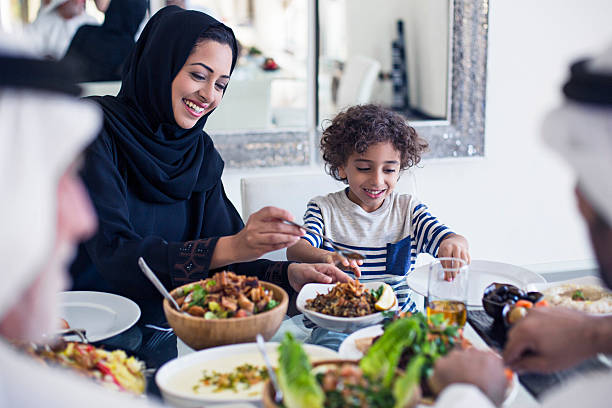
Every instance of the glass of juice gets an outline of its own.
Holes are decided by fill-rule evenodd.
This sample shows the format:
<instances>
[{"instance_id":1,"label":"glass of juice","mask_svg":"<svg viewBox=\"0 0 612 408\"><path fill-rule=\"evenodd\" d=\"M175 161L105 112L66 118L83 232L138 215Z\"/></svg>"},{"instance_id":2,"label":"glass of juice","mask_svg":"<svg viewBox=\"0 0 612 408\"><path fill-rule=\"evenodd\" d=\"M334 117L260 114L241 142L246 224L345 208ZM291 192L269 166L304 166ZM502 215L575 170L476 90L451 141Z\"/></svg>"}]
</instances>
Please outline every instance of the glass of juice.
<instances>
[{"instance_id":1,"label":"glass of juice","mask_svg":"<svg viewBox=\"0 0 612 408\"><path fill-rule=\"evenodd\" d=\"M437 258L429 265L429 271L427 297L427 304L426 306L428 319L435 314L443 314L449 325L452 324L462 327L465 325L467 317L468 274L469 266L464 260L457 258Z\"/></svg>"}]
</instances>

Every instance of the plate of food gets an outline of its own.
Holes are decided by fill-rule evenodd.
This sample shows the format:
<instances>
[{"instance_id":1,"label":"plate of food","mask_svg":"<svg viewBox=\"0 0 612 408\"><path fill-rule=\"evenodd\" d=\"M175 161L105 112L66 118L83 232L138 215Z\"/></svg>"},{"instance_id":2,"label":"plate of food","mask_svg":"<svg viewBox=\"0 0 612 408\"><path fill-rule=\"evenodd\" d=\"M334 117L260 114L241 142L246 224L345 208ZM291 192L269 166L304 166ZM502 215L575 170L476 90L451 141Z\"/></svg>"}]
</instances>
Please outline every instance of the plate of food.
<instances>
[{"instance_id":1,"label":"plate of food","mask_svg":"<svg viewBox=\"0 0 612 408\"><path fill-rule=\"evenodd\" d=\"M383 320L383 312L389 310L397 310L398 306L397 299L391 287L387 283L373 282L362 283L357 280L351 282L331 284L320 284L314 283L306 284L299 293L296 302L297 309L303 313L307 318L320 327L330 330L339 332L350 333L360 328L370 326Z\"/></svg>"},{"instance_id":2,"label":"plate of food","mask_svg":"<svg viewBox=\"0 0 612 408\"><path fill-rule=\"evenodd\" d=\"M408 371L412 362L419 357L419 350L430 349L426 359L425 367L421 369L420 388L420 403L427 405L433 404L434 396L427 383L426 374L432 372L426 367L432 367L436 359L446 354L454 347L467 348L472 346L486 349L486 346L482 347L475 345L463 336L463 332L455 326L445 326L441 321L435 322L431 325L426 324L426 317L420 313L410 316L400 318L396 315L396 320L413 320L413 323L403 322L406 334L410 331L415 333L413 342L401 346L403 349L397 366L400 371ZM371 353L370 349L376 353L373 347L376 342L383 338L387 331L379 324L358 330L346 338L340 346L339 355L341 359L360 360ZM518 391L518 379L515 373L507 369L506 376L508 383L504 405L510 404ZM393 341L400 344L404 339L400 338ZM425 342L430 343L427 347L423 347ZM406 335L398 337L411 337Z\"/></svg>"},{"instance_id":3,"label":"plate of food","mask_svg":"<svg viewBox=\"0 0 612 408\"><path fill-rule=\"evenodd\" d=\"M305 355L299 358L299 344L288 337L283 340L277 378L283 394L283 403L288 407L299 398L303 406L312 405L313 400L331 406L353 406L357 400L357 406L367 407L374 406L396 406L409 407L432 404L435 398L428 385L427 376L431 371L436 358L447 353L455 344L466 345L456 326L440 326L441 322L435 323L435 329L428 330L426 320L423 315L414 315L409 317L396 320L387 325L385 331L367 351L360 360L342 358L331 362L310 363ZM507 369L506 374L508 383L504 405L509 403L514 397L517 391L517 376ZM264 393L264 408L277 408L272 397L271 387L268 381ZM426 352L419 347L425 341L430 342ZM367 335L378 332L366 329L360 330ZM298 388L292 385L298 383L302 386ZM453 339L462 341L454 344Z\"/></svg>"},{"instance_id":4,"label":"plate of food","mask_svg":"<svg viewBox=\"0 0 612 408\"><path fill-rule=\"evenodd\" d=\"M542 276L535 272L519 266L500 262L481 260L472 260L469 266L469 280L468 297L467 302L469 307L482 307L482 295L485 289L494 282L504 282L525 289L531 284L541 284L547 282ZM429 265L428 264L417 267L407 278L407 282L412 290L423 296L427 297L427 281Z\"/></svg>"},{"instance_id":5,"label":"plate of food","mask_svg":"<svg viewBox=\"0 0 612 408\"><path fill-rule=\"evenodd\" d=\"M52 346L38 346L30 344L24 347L26 352L38 360L45 364L62 367L76 372L91 379L107 388L126 392L137 395L143 394L146 386L145 371L145 363L134 356L130 356L124 351L119 349L110 351L84 343L61 340Z\"/></svg>"},{"instance_id":6,"label":"plate of food","mask_svg":"<svg viewBox=\"0 0 612 408\"><path fill-rule=\"evenodd\" d=\"M592 314L603 315L607 315L612 314L612 291L606 288L603 282L598 277L592 276L587 276L579 278L563 281L529 285L530 289L537 290L543 293L545 299L549 305L564 307Z\"/></svg>"},{"instance_id":7,"label":"plate of food","mask_svg":"<svg viewBox=\"0 0 612 408\"><path fill-rule=\"evenodd\" d=\"M165 401L174 407L195 407L242 403L257 403L261 401L263 388L265 381L268 377L264 361L255 342L216 347L188 354L179 358L172 360L161 367L158 371L155 379ZM314 361L338 359L337 353L325 347L305 344L304 349L310 358ZM265 346L270 359L274 364L278 359L278 343L268 342Z\"/></svg>"},{"instance_id":8,"label":"plate of food","mask_svg":"<svg viewBox=\"0 0 612 408\"><path fill-rule=\"evenodd\" d=\"M115 294L91 291L70 291L58 293L61 310L61 316L70 328L85 329L87 338L91 342L97 342L119 334L133 326L139 320L141 313L139 306L130 299Z\"/></svg>"}]
</instances>

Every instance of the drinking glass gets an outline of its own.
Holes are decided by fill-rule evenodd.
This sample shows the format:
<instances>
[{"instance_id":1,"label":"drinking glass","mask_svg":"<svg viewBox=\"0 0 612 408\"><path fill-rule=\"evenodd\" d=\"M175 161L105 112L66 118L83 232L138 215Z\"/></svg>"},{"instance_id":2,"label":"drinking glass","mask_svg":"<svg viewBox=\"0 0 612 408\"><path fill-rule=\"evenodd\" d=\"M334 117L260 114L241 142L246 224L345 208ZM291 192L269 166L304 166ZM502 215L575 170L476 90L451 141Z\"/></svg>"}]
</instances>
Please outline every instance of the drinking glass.
<instances>
[{"instance_id":1,"label":"drinking glass","mask_svg":"<svg viewBox=\"0 0 612 408\"><path fill-rule=\"evenodd\" d=\"M466 261L458 258L437 258L429 265L429 274L427 296L427 307L426 307L428 319L435 314L442 314L449 324L453 324L463 328L467 319L468 273L469 268Z\"/></svg>"}]
</instances>

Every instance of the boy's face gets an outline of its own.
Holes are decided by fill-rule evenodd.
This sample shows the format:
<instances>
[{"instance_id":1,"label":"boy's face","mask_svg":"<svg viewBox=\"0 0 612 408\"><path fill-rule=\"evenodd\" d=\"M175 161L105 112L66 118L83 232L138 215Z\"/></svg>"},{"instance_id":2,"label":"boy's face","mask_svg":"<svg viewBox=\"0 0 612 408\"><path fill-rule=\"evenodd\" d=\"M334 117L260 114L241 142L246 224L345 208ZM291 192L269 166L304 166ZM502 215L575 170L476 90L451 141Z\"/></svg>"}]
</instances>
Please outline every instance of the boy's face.
<instances>
[{"instance_id":1,"label":"boy's face","mask_svg":"<svg viewBox=\"0 0 612 408\"><path fill-rule=\"evenodd\" d=\"M362 154L354 152L348 159L344 166L339 167L339 176L347 179L349 186L348 198L368 212L373 212L381 206L387 196L391 194L399 178L401 155L390 142L383 142L371 146Z\"/></svg>"}]
</instances>

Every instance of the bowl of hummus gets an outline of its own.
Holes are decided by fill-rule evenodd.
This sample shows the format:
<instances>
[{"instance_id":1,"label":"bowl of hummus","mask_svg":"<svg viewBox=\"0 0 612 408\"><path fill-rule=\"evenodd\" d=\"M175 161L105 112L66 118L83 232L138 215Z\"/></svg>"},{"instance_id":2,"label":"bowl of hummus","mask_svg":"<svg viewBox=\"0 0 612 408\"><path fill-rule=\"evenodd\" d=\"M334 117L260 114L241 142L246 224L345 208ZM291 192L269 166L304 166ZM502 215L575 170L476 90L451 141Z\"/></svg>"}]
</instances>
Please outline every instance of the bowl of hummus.
<instances>
[{"instance_id":1,"label":"bowl of hummus","mask_svg":"<svg viewBox=\"0 0 612 408\"><path fill-rule=\"evenodd\" d=\"M612 314L612 292L605 288L599 279L581 279L583 280L568 281L564 283L552 284L547 288L542 291L544 295L544 299L547 300L550 306L560 306L592 314Z\"/></svg>"}]
</instances>

